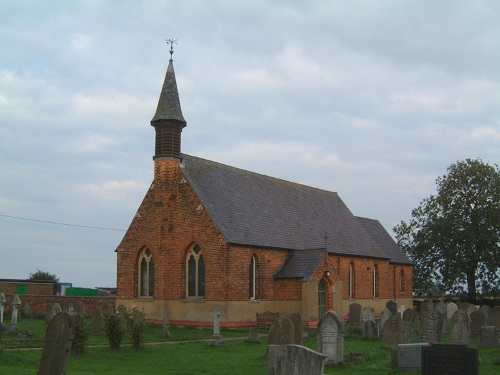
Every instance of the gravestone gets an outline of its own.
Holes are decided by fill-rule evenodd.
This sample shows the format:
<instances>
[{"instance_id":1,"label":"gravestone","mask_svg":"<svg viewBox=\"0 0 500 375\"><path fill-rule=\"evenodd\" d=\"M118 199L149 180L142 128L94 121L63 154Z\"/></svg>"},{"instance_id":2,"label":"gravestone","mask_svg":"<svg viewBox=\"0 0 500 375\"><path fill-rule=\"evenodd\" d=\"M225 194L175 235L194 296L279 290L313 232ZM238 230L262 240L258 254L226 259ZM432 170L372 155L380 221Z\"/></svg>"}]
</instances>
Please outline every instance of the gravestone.
<instances>
[{"instance_id":1,"label":"gravestone","mask_svg":"<svg viewBox=\"0 0 500 375\"><path fill-rule=\"evenodd\" d=\"M453 302L449 302L446 307L446 315L448 320L452 320L451 319L454 313L458 310L458 306Z\"/></svg>"},{"instance_id":2,"label":"gravestone","mask_svg":"<svg viewBox=\"0 0 500 375\"><path fill-rule=\"evenodd\" d=\"M52 306L51 304L47 304L45 310L45 324L47 325L49 324L52 317L51 314L52 310Z\"/></svg>"},{"instance_id":3,"label":"gravestone","mask_svg":"<svg viewBox=\"0 0 500 375\"><path fill-rule=\"evenodd\" d=\"M461 309L462 309L467 312L468 308L469 308L470 304L469 302L460 302L462 303L457 303L458 308Z\"/></svg>"},{"instance_id":4,"label":"gravestone","mask_svg":"<svg viewBox=\"0 0 500 375\"><path fill-rule=\"evenodd\" d=\"M432 343L439 342L441 337L441 329L442 319L441 315L437 312L433 312L427 314L423 319L420 330L420 341L426 343Z\"/></svg>"},{"instance_id":5,"label":"gravestone","mask_svg":"<svg viewBox=\"0 0 500 375\"><path fill-rule=\"evenodd\" d=\"M422 375L451 374L456 374L479 375L479 363L478 348L469 348L465 345L453 344L434 343L430 345L422 347Z\"/></svg>"},{"instance_id":6,"label":"gravestone","mask_svg":"<svg viewBox=\"0 0 500 375\"><path fill-rule=\"evenodd\" d=\"M500 330L500 306L495 306L490 310L489 323L490 325L495 326L497 330Z\"/></svg>"},{"instance_id":7,"label":"gravestone","mask_svg":"<svg viewBox=\"0 0 500 375\"><path fill-rule=\"evenodd\" d=\"M0 294L0 324L3 324L4 308L4 303L6 303L6 298L4 293L2 291Z\"/></svg>"},{"instance_id":8,"label":"gravestone","mask_svg":"<svg viewBox=\"0 0 500 375\"><path fill-rule=\"evenodd\" d=\"M475 305L471 304L469 304L466 310L467 314L470 316L471 313L478 310Z\"/></svg>"},{"instance_id":9,"label":"gravestone","mask_svg":"<svg viewBox=\"0 0 500 375\"><path fill-rule=\"evenodd\" d=\"M429 305L427 301L424 301L420 303L419 308L419 312L422 316L427 314L428 312L429 314Z\"/></svg>"},{"instance_id":10,"label":"gravestone","mask_svg":"<svg viewBox=\"0 0 500 375\"><path fill-rule=\"evenodd\" d=\"M70 314L61 312L54 316L51 320L47 328L45 335L45 341L37 375L44 375L65 374L73 339L74 338L75 326L74 320Z\"/></svg>"},{"instance_id":11,"label":"gravestone","mask_svg":"<svg viewBox=\"0 0 500 375\"><path fill-rule=\"evenodd\" d=\"M17 329L18 318L19 310L21 303L20 297L16 294L13 299L11 303L11 329Z\"/></svg>"},{"instance_id":12,"label":"gravestone","mask_svg":"<svg viewBox=\"0 0 500 375\"><path fill-rule=\"evenodd\" d=\"M211 339L207 341L207 344L211 346L218 346L223 344L224 342L220 333L220 326L221 318L223 314L223 310L221 308L219 304L216 304L211 312L214 318L214 331L213 335Z\"/></svg>"},{"instance_id":13,"label":"gravestone","mask_svg":"<svg viewBox=\"0 0 500 375\"><path fill-rule=\"evenodd\" d=\"M295 336L295 328L293 323L288 317L284 316L279 316L271 326L269 330L268 339L268 345L283 345L294 344Z\"/></svg>"},{"instance_id":14,"label":"gravestone","mask_svg":"<svg viewBox=\"0 0 500 375\"><path fill-rule=\"evenodd\" d=\"M490 314L491 308L487 305L482 305L479 309L484 315L486 320L486 324L484 325L490 325Z\"/></svg>"},{"instance_id":15,"label":"gravestone","mask_svg":"<svg viewBox=\"0 0 500 375\"><path fill-rule=\"evenodd\" d=\"M168 321L165 313L162 324L162 336L163 338L167 338L171 336L169 329Z\"/></svg>"},{"instance_id":16,"label":"gravestone","mask_svg":"<svg viewBox=\"0 0 500 375\"><path fill-rule=\"evenodd\" d=\"M397 315L392 315L386 322L383 329L382 334L382 347L387 348L394 349L400 344L411 343L411 335L407 334L409 330L404 321Z\"/></svg>"},{"instance_id":17,"label":"gravestone","mask_svg":"<svg viewBox=\"0 0 500 375\"><path fill-rule=\"evenodd\" d=\"M386 307L392 314L393 315L397 315L398 311L397 307L397 303L395 301L391 300L386 303Z\"/></svg>"},{"instance_id":18,"label":"gravestone","mask_svg":"<svg viewBox=\"0 0 500 375\"><path fill-rule=\"evenodd\" d=\"M61 312L62 312L61 306L57 303L55 303L51 306L50 317L49 323L54 316Z\"/></svg>"},{"instance_id":19,"label":"gravestone","mask_svg":"<svg viewBox=\"0 0 500 375\"><path fill-rule=\"evenodd\" d=\"M430 345L426 343L414 343L410 344L399 344L396 350L396 354L392 359L396 361L391 366L396 369L400 369L408 371L417 371L421 369L422 363L422 347Z\"/></svg>"},{"instance_id":20,"label":"gravestone","mask_svg":"<svg viewBox=\"0 0 500 375\"><path fill-rule=\"evenodd\" d=\"M483 312L479 311L475 311L470 314L470 338L477 338L477 336L481 327L486 325L486 319L483 313Z\"/></svg>"},{"instance_id":21,"label":"gravestone","mask_svg":"<svg viewBox=\"0 0 500 375\"><path fill-rule=\"evenodd\" d=\"M84 316L86 315L85 310L84 304L80 301L76 301L75 303L74 310L76 313Z\"/></svg>"},{"instance_id":22,"label":"gravestone","mask_svg":"<svg viewBox=\"0 0 500 375\"><path fill-rule=\"evenodd\" d=\"M26 302L23 307L22 310L23 316L30 318L33 318L34 314L32 309L29 303Z\"/></svg>"},{"instance_id":23,"label":"gravestone","mask_svg":"<svg viewBox=\"0 0 500 375\"><path fill-rule=\"evenodd\" d=\"M419 329L419 317L415 310L409 308L405 310L402 316L403 321L405 321L405 324L409 326L412 330L412 332L414 331L418 331Z\"/></svg>"},{"instance_id":24,"label":"gravestone","mask_svg":"<svg viewBox=\"0 0 500 375\"><path fill-rule=\"evenodd\" d=\"M102 310L100 307L96 307L94 310L90 324L90 329L91 333L100 333L103 331L104 325L103 315Z\"/></svg>"},{"instance_id":25,"label":"gravestone","mask_svg":"<svg viewBox=\"0 0 500 375\"><path fill-rule=\"evenodd\" d=\"M267 375L323 375L326 356L303 346L297 345L270 345L268 348L268 358Z\"/></svg>"},{"instance_id":26,"label":"gravestone","mask_svg":"<svg viewBox=\"0 0 500 375\"><path fill-rule=\"evenodd\" d=\"M362 306L358 303L353 303L349 305L349 317L348 322L351 324L355 324L359 325L361 322L361 312Z\"/></svg>"},{"instance_id":27,"label":"gravestone","mask_svg":"<svg viewBox=\"0 0 500 375\"><path fill-rule=\"evenodd\" d=\"M249 342L255 343L259 343L259 330L256 328L250 328L247 340Z\"/></svg>"},{"instance_id":28,"label":"gravestone","mask_svg":"<svg viewBox=\"0 0 500 375\"><path fill-rule=\"evenodd\" d=\"M461 310L457 310L454 314L451 319L451 323L452 327L451 331L452 343L469 345L470 339L470 319L468 315L465 311Z\"/></svg>"},{"instance_id":29,"label":"gravestone","mask_svg":"<svg viewBox=\"0 0 500 375\"><path fill-rule=\"evenodd\" d=\"M287 316L290 319L294 325L295 330L294 335L294 344L298 345L302 345L303 337L303 326L302 322L301 315L297 313L292 313Z\"/></svg>"},{"instance_id":30,"label":"gravestone","mask_svg":"<svg viewBox=\"0 0 500 375\"><path fill-rule=\"evenodd\" d=\"M366 320L366 321L370 320L374 320L374 317L375 309L369 306L362 309L362 320Z\"/></svg>"},{"instance_id":31,"label":"gravestone","mask_svg":"<svg viewBox=\"0 0 500 375\"><path fill-rule=\"evenodd\" d=\"M392 315L393 314L389 311L390 310L386 308L382 311L381 316L380 327L380 331L383 332L383 328L386 322Z\"/></svg>"},{"instance_id":32,"label":"gravestone","mask_svg":"<svg viewBox=\"0 0 500 375\"><path fill-rule=\"evenodd\" d=\"M362 337L366 339L378 339L379 337L379 332L377 323L373 320L363 320L362 323L363 326Z\"/></svg>"},{"instance_id":33,"label":"gravestone","mask_svg":"<svg viewBox=\"0 0 500 375\"><path fill-rule=\"evenodd\" d=\"M499 336L498 338L499 333L494 326L483 326L479 331L478 335L479 347L485 347L490 348L497 347L499 343L498 342Z\"/></svg>"},{"instance_id":34,"label":"gravestone","mask_svg":"<svg viewBox=\"0 0 500 375\"><path fill-rule=\"evenodd\" d=\"M434 305L434 311L439 312L441 321L439 325L441 328L441 333L446 333L447 331L447 311L446 306L443 301L440 301Z\"/></svg>"},{"instance_id":35,"label":"gravestone","mask_svg":"<svg viewBox=\"0 0 500 375\"><path fill-rule=\"evenodd\" d=\"M338 315L333 311L327 311L320 320L317 327L317 334L318 352L325 354L327 356L326 363L330 364L343 362L344 350L344 334L345 330L344 325Z\"/></svg>"},{"instance_id":36,"label":"gravestone","mask_svg":"<svg viewBox=\"0 0 500 375\"><path fill-rule=\"evenodd\" d=\"M68 306L66 311L71 315L74 316L76 313L74 309L72 304L70 303Z\"/></svg>"}]
</instances>

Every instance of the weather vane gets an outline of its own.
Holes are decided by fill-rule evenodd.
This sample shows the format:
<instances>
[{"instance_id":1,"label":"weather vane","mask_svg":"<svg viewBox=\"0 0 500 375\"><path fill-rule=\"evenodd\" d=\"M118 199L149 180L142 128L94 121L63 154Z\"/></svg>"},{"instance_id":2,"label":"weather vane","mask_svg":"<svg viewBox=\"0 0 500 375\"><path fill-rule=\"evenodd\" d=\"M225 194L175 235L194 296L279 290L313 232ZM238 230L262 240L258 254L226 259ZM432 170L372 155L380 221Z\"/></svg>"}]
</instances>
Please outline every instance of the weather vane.
<instances>
[{"instance_id":1,"label":"weather vane","mask_svg":"<svg viewBox=\"0 0 500 375\"><path fill-rule=\"evenodd\" d=\"M173 49L173 44L177 44L177 40L172 38L168 39L166 39L167 43L170 43L170 51L169 51L171 56L170 60L172 60L172 56L174 52Z\"/></svg>"}]
</instances>

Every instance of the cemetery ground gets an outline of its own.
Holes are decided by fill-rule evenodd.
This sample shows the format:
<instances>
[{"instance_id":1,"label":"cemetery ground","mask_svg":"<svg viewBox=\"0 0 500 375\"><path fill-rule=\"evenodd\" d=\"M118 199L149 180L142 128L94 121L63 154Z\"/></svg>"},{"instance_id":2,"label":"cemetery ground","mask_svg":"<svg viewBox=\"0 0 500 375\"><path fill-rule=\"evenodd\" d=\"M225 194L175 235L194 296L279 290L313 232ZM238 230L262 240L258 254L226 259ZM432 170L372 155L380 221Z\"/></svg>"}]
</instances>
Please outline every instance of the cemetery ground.
<instances>
[{"instance_id":1,"label":"cemetery ground","mask_svg":"<svg viewBox=\"0 0 500 375\"><path fill-rule=\"evenodd\" d=\"M119 351L111 350L104 334L89 334L86 351L83 355L71 355L67 369L67 374L88 374L92 373L121 374L170 374L174 375L189 374L208 374L255 375L266 374L267 364L266 353L267 343L266 330L261 331L259 343L247 343L248 330L221 329L221 333L225 341L224 345L216 347L208 346L203 340L211 339L213 329L202 329L170 327L171 338L162 338L162 326L148 326L141 349L133 349L130 340L125 340ZM324 374L402 374L407 372L391 370L391 350L381 348L381 340L362 340L360 327L347 325L344 344L344 363L325 367ZM14 333L2 332L0 339L0 373L25 374L36 374L41 357L44 335L46 327L44 319L34 319L23 318L19 325L22 330L33 332L34 336L20 337ZM480 375L500 374L500 348L479 348L480 368ZM303 345L317 351L316 335L315 331L305 329L309 336ZM471 346L477 347L477 341L472 339ZM443 341L450 341L446 335Z\"/></svg>"}]
</instances>

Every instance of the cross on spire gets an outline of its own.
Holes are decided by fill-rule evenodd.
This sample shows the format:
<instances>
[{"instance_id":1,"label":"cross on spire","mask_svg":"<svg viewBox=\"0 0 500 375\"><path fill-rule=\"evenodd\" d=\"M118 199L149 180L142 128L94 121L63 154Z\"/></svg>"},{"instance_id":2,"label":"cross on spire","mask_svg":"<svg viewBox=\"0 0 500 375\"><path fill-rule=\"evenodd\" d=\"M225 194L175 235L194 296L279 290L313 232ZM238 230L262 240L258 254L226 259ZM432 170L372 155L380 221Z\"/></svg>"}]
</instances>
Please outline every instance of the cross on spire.
<instances>
[{"instance_id":1,"label":"cross on spire","mask_svg":"<svg viewBox=\"0 0 500 375\"><path fill-rule=\"evenodd\" d=\"M170 39L166 39L167 43L170 43L170 51L169 49L170 55L170 61L174 60L173 59L172 56L174 52L173 49L173 44L177 44L177 40L172 38L168 38Z\"/></svg>"}]
</instances>

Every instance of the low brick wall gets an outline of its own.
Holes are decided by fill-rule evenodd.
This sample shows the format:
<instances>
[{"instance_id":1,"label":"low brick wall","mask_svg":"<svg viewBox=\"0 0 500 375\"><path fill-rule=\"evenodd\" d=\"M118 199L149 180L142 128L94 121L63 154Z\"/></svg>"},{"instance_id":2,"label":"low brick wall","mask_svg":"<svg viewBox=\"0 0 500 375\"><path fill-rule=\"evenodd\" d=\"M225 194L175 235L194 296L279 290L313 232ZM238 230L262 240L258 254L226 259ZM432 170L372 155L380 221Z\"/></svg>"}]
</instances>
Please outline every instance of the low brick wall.
<instances>
[{"instance_id":1,"label":"low brick wall","mask_svg":"<svg viewBox=\"0 0 500 375\"><path fill-rule=\"evenodd\" d=\"M79 296L66 296L44 295L28 295L20 295L21 303L21 312L25 303L29 303L34 314L37 315L45 315L47 305L57 303L61 306L62 310L66 311L70 305L76 306L77 302L81 302L83 305L87 316L91 316L96 307L100 307L105 314L113 313L116 309L116 298L112 296L83 297ZM14 296L13 294L6 294L6 303L4 304L5 312L10 315L11 304Z\"/></svg>"}]
</instances>

